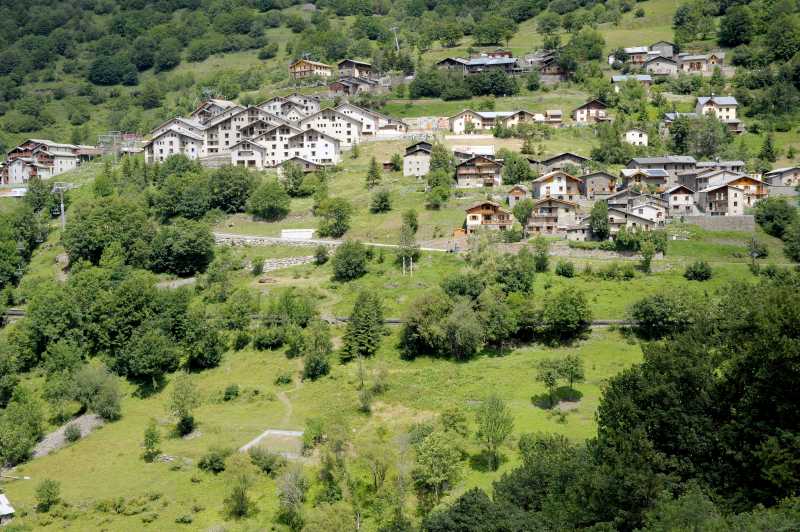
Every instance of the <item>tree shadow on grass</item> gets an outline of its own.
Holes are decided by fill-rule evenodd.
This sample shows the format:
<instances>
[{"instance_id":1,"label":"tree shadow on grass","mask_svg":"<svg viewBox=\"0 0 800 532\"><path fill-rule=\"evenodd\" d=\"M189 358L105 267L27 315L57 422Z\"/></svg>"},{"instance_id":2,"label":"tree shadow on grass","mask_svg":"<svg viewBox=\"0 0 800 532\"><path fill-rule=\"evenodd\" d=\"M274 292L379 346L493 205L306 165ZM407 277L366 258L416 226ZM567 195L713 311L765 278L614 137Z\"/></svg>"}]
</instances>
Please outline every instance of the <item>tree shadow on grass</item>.
<instances>
[{"instance_id":1,"label":"tree shadow on grass","mask_svg":"<svg viewBox=\"0 0 800 532\"><path fill-rule=\"evenodd\" d=\"M133 384L138 385L133 395L138 398L145 399L162 391L166 385L166 381L162 375L161 377L154 379L145 379L139 380L129 379Z\"/></svg>"},{"instance_id":2,"label":"tree shadow on grass","mask_svg":"<svg viewBox=\"0 0 800 532\"><path fill-rule=\"evenodd\" d=\"M482 451L469 457L469 464L471 469L477 471L485 473L497 470L492 467L492 459L490 453L483 449ZM507 460L501 452L498 457L498 469Z\"/></svg>"},{"instance_id":3,"label":"tree shadow on grass","mask_svg":"<svg viewBox=\"0 0 800 532\"><path fill-rule=\"evenodd\" d=\"M581 400L583 394L578 389L572 389L567 386L562 386L557 388L552 396L546 392L542 394L535 395L531 397L531 403L542 409L548 410L552 409L561 402L577 402Z\"/></svg>"}]
</instances>

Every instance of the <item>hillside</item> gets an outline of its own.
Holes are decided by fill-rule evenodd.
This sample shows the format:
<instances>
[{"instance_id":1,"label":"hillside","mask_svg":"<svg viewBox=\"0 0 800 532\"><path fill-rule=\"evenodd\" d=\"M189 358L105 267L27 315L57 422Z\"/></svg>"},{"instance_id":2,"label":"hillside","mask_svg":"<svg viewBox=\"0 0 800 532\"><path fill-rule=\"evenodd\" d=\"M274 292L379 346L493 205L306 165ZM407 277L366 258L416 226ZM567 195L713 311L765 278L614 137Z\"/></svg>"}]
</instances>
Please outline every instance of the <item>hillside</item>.
<instances>
[{"instance_id":1,"label":"hillside","mask_svg":"<svg viewBox=\"0 0 800 532\"><path fill-rule=\"evenodd\" d=\"M614 122L494 129L463 135L438 130L431 138L430 173L419 178L385 166L425 132L375 138L341 150L339 163L305 174L298 168L205 167L182 154L148 166L141 155L98 157L56 177L67 186L64 228L52 180L29 179L24 197L0 197L0 340L0 491L16 511L4 530L173 530L311 532L518 532L533 530L656 531L673 530L796 530L800 522L797 351L800 344L800 212L796 199L749 194L724 199L743 216L685 216L645 183L631 186L628 204L609 214L612 199L581 193L571 207L579 233L536 235L506 198L514 183L534 188L538 175L556 174L529 160L570 152L593 158L586 167L619 175L631 156L690 155L711 165L735 162L754 174L796 162L800 92L800 16L796 5L755 1L736 5L676 1L470 0L165 0L32 1L25 11L9 0L0 0L0 144L5 150L30 137L89 144L109 130L142 134L211 96L249 105L298 90L333 104L322 81L291 82L286 66L300 56L333 63L345 57L367 60L387 72L417 76L384 94L357 98L357 103L398 118L449 117L466 108L494 111L572 109L595 97L607 105ZM609 77L637 67L607 63L607 54L664 39L695 52L723 49L736 74L682 75L655 83L648 93L633 82L614 89ZM430 67L442 58L491 50L504 45L517 56L549 46L567 78L552 86L523 75L488 88ZM714 117L688 120L666 133L659 123L666 112L691 112L698 95L735 94L746 133L734 135ZM454 149L489 148L504 161L503 185L476 188L456 187ZM474 205L496 207L509 216L507 230L464 234ZM285 229L313 229L320 241L273 240ZM650 134L650 145L633 147L620 139L631 126ZM661 222L635 215L635 208L658 210Z\"/></svg>"}]
</instances>

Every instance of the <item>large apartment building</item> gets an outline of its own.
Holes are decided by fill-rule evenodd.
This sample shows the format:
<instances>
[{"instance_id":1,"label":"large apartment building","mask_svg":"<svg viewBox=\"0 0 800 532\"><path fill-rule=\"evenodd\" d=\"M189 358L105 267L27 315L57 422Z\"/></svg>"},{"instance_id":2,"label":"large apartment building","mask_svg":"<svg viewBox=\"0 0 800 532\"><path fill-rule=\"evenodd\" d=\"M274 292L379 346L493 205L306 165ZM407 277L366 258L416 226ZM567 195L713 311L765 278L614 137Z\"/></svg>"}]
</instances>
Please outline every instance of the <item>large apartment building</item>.
<instances>
[{"instance_id":1,"label":"large apartment building","mask_svg":"<svg viewBox=\"0 0 800 532\"><path fill-rule=\"evenodd\" d=\"M36 176L45 180L76 168L83 162L99 155L99 150L92 146L77 145L57 143L49 140L35 139L28 139L8 152L4 161L0 168L0 181L4 184L26 184L30 178Z\"/></svg>"},{"instance_id":2,"label":"large apartment building","mask_svg":"<svg viewBox=\"0 0 800 532\"><path fill-rule=\"evenodd\" d=\"M291 159L303 160L309 168L337 164L341 159L341 150L358 144L365 137L404 133L408 127L402 121L349 104L343 105L336 109L322 109L318 97L294 93L286 97L276 96L258 105L245 107L228 101L214 99L204 102L188 117L176 117L162 124L151 133L150 139L144 146L145 161L149 163L162 162L171 156L180 154L205 164L233 164L259 169L278 166Z\"/></svg>"}]
</instances>

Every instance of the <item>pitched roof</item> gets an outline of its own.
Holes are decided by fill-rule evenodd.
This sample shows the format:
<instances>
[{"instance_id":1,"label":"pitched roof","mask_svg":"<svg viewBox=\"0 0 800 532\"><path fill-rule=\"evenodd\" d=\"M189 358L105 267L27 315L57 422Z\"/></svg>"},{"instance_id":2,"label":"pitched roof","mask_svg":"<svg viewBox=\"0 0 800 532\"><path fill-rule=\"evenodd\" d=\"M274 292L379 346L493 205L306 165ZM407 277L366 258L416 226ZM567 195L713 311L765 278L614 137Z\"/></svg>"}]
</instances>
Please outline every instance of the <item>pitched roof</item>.
<instances>
[{"instance_id":1,"label":"pitched roof","mask_svg":"<svg viewBox=\"0 0 800 532\"><path fill-rule=\"evenodd\" d=\"M484 155L475 155L456 165L458 167L465 165L478 159L482 159L488 162L495 164L499 166L503 166L503 163L496 160L490 158Z\"/></svg>"},{"instance_id":2,"label":"pitched roof","mask_svg":"<svg viewBox=\"0 0 800 532\"><path fill-rule=\"evenodd\" d=\"M4 516L13 515L15 512L14 508L11 505L6 495L0 493L0 516Z\"/></svg>"},{"instance_id":3,"label":"pitched roof","mask_svg":"<svg viewBox=\"0 0 800 532\"><path fill-rule=\"evenodd\" d=\"M616 176L605 171L597 171L579 176L578 177L583 180L596 176L600 176L601 175L609 177L611 180L615 180Z\"/></svg>"},{"instance_id":4,"label":"pitched roof","mask_svg":"<svg viewBox=\"0 0 800 532\"><path fill-rule=\"evenodd\" d=\"M500 211L511 214L509 213L511 212L506 209L500 204L494 201L490 200L483 200L475 203L465 209L467 211L469 211L482 206L486 205L490 205L496 208Z\"/></svg>"},{"instance_id":5,"label":"pitched roof","mask_svg":"<svg viewBox=\"0 0 800 532\"><path fill-rule=\"evenodd\" d=\"M321 62L309 60L310 59L299 59L289 64L290 68L302 62L303 62L316 66L320 66L328 68L331 68L331 66L327 64Z\"/></svg>"},{"instance_id":6,"label":"pitched roof","mask_svg":"<svg viewBox=\"0 0 800 532\"><path fill-rule=\"evenodd\" d=\"M775 169L771 171L765 173L764 175L777 175L785 173L792 170L800 170L800 166L792 166L790 167L784 167Z\"/></svg>"},{"instance_id":7,"label":"pitched roof","mask_svg":"<svg viewBox=\"0 0 800 532\"><path fill-rule=\"evenodd\" d=\"M581 183L580 179L565 172L561 170L554 170L543 175L533 180L533 183L542 182L548 181L557 174L562 174L568 178Z\"/></svg>"},{"instance_id":8,"label":"pitched roof","mask_svg":"<svg viewBox=\"0 0 800 532\"><path fill-rule=\"evenodd\" d=\"M555 202L563 204L574 207L576 207L579 205L577 203L557 198L550 196L552 197L547 197L539 199L534 203L534 206L537 206L543 203L548 202Z\"/></svg>"},{"instance_id":9,"label":"pitched roof","mask_svg":"<svg viewBox=\"0 0 800 532\"><path fill-rule=\"evenodd\" d=\"M695 164L696 160L692 156L678 155L665 155L667 156L653 157L640 157L632 158L628 163L628 165L635 164Z\"/></svg>"},{"instance_id":10,"label":"pitched roof","mask_svg":"<svg viewBox=\"0 0 800 532\"><path fill-rule=\"evenodd\" d=\"M670 58L665 56L657 55L645 61L645 65L646 64L653 62L668 62L673 64L677 64L677 62Z\"/></svg>"},{"instance_id":11,"label":"pitched roof","mask_svg":"<svg viewBox=\"0 0 800 532\"><path fill-rule=\"evenodd\" d=\"M488 66L510 64L516 64L517 60L512 57L477 57L475 58L471 58L466 61L466 66Z\"/></svg>"},{"instance_id":12,"label":"pitched roof","mask_svg":"<svg viewBox=\"0 0 800 532\"><path fill-rule=\"evenodd\" d=\"M345 63L352 63L358 65L369 67L371 68L372 66L371 64L366 62L350 59L343 59L337 63L337 66L340 66Z\"/></svg>"},{"instance_id":13,"label":"pitched roof","mask_svg":"<svg viewBox=\"0 0 800 532\"><path fill-rule=\"evenodd\" d=\"M590 159L576 154L571 152L565 152L558 154L540 161L543 164L549 163L551 161L567 156L573 157L579 159L583 161L589 161Z\"/></svg>"},{"instance_id":14,"label":"pitched roof","mask_svg":"<svg viewBox=\"0 0 800 532\"><path fill-rule=\"evenodd\" d=\"M664 191L664 194L671 194L680 189L684 189L688 191L689 193L693 194L695 191L689 187L685 185L681 184L678 184Z\"/></svg>"},{"instance_id":15,"label":"pitched roof","mask_svg":"<svg viewBox=\"0 0 800 532\"><path fill-rule=\"evenodd\" d=\"M669 176L668 172L661 168L625 168L621 170L623 177L631 177L638 174L643 174L648 177L659 178L665 178Z\"/></svg>"},{"instance_id":16,"label":"pitched roof","mask_svg":"<svg viewBox=\"0 0 800 532\"><path fill-rule=\"evenodd\" d=\"M616 83L618 82L622 82L626 81L630 79L638 81L652 81L652 75L612 75L612 82Z\"/></svg>"},{"instance_id":17,"label":"pitched roof","mask_svg":"<svg viewBox=\"0 0 800 532\"><path fill-rule=\"evenodd\" d=\"M713 95L709 97L702 96L697 98L697 104L703 106L707 104L724 105L738 105L736 98L732 96L719 96Z\"/></svg>"},{"instance_id":18,"label":"pitched roof","mask_svg":"<svg viewBox=\"0 0 800 532\"><path fill-rule=\"evenodd\" d=\"M591 105L593 104L598 105L605 109L608 106L597 98L590 100L579 106L572 111L576 111Z\"/></svg>"}]
</instances>

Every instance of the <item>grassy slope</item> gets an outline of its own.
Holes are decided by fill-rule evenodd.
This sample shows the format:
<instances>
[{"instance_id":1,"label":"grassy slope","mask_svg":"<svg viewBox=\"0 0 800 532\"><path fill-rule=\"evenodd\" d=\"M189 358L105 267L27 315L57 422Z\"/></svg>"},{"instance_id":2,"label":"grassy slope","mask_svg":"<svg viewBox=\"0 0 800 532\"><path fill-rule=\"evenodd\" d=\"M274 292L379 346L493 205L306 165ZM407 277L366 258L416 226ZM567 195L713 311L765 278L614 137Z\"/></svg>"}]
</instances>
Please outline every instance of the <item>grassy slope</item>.
<instances>
[{"instance_id":1,"label":"grassy slope","mask_svg":"<svg viewBox=\"0 0 800 532\"><path fill-rule=\"evenodd\" d=\"M594 415L603 381L641 358L640 348L612 330L598 330L577 345L556 350L537 345L521 347L502 357L483 356L464 364L427 358L404 362L397 357L395 328L371 366L379 363L388 369L390 390L377 400L372 417L356 413L356 367L335 365L331 376L314 383L305 383L292 392L293 386L279 387L272 384L279 373L298 370L298 364L279 353L229 352L219 368L196 375L205 400L197 413L202 436L187 441L166 436L171 426L164 407L169 389L148 398L137 397L129 387L122 419L68 448L19 467L20 472L36 479L53 478L62 482L64 498L76 508L74 527L140 530L142 515L158 514L153 529L170 529L178 516L189 513L195 504L206 508L196 513L192 527L202 528L224 522L221 502L226 490L225 479L200 472L193 465L210 446L239 447L267 428L301 428L308 417L342 414L355 429L357 442L373 434L383 424L394 437L411 423L432 416L451 404L469 408L490 389L507 399L516 419L515 433L555 430L579 441L594 434ZM667 260L655 262L656 274L624 283L583 278L565 279L549 274L537 276L534 301L562 286L573 285L585 291L596 318L623 318L629 305L644 294L685 286L700 298L733 279L751 279L743 259L732 255L743 251L747 235L693 230L691 241L673 243ZM345 285L330 282L331 266L307 265L269 273L274 282L262 284L245 272L238 274L236 285L266 293L280 286L309 286L317 290L320 312L347 316L359 289L377 290L384 295L387 316L403 316L416 297L434 288L442 277L463 267L461 258L441 253L424 253L414 277L403 276L387 251L384 262L372 262L368 276ZM401 143L366 144L359 160L346 159L343 171L332 179L331 192L348 198L358 206L351 235L393 241L402 209L413 206L420 212L420 239L430 238L435 224L445 228L461 223L462 205L469 199L454 199L445 210L432 212L421 209L422 193L416 190L416 181L395 175L384 177L398 203L394 212L374 216L367 212L368 197L362 181L370 155L385 160ZM587 365L587 382L578 386L584 397L577 410L566 415L566 421L533 405L530 398L545 391L533 378L536 360L568 352L579 352ZM145 464L139 458L142 433L149 419L155 417L163 428L162 452L193 461L175 471L170 464ZM270 527L275 511L274 482L263 478L253 491L260 513L241 524L225 523L230 530ZM22 288L57 275L56 255L61 252L56 231L37 253ZM144 498L150 493L161 493L160 500L146 502L147 511L131 516L95 512L95 502L113 497ZM314 221L304 213L311 200L293 200L293 213L287 221L274 224L243 223L244 227L261 234L276 234L281 226L305 226ZM486 474L464 463L465 477L453 492L453 496L474 485L487 487L498 475L514 466L517 456L509 447L505 453L509 460L498 473ZM698 256L716 262L714 280L704 284L687 282L682 278L683 265ZM236 252L249 260L311 253L309 248L238 248ZM19 509L32 509L35 481L8 483L7 492ZM242 397L228 404L217 400L226 386L235 383L243 390ZM779 242L760 235L768 243L773 260L780 260ZM275 396L280 391L287 391L292 403L291 414ZM85 182L91 178L91 168L66 177ZM596 269L605 266L603 261L575 260L581 270L588 261ZM33 514L24 521L43 524ZM468 447L473 454L478 450L472 441Z\"/></svg>"}]
</instances>

